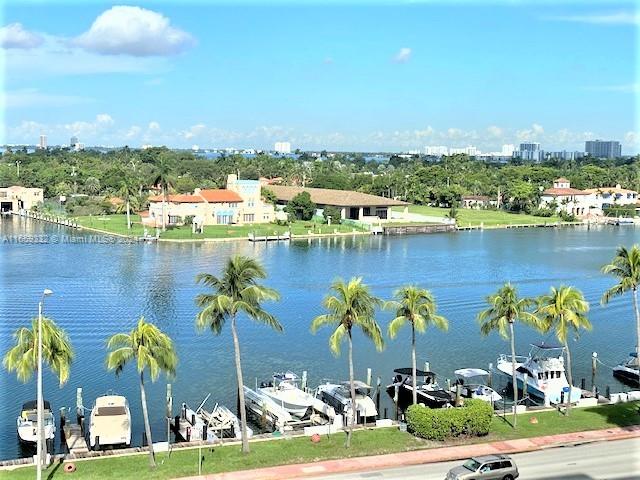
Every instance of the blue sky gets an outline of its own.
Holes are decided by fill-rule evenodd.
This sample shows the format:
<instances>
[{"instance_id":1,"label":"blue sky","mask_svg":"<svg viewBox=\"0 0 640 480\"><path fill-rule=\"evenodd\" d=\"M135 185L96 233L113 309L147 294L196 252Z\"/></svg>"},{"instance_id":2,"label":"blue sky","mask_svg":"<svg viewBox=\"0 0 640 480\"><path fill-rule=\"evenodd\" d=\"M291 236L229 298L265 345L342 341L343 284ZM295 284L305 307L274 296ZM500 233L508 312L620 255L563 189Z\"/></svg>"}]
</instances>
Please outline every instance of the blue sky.
<instances>
[{"instance_id":1,"label":"blue sky","mask_svg":"<svg viewBox=\"0 0 640 480\"><path fill-rule=\"evenodd\" d=\"M265 148L277 141L291 141L293 148L381 151L421 149L426 145L477 146L484 151L500 150L502 144L538 140L546 150L583 149L585 138L621 139L625 153L640 152L640 138L636 116L639 86L636 68L639 15L632 3L539 3L499 2L425 3L388 5L356 3L297 6L259 2L234 6L202 2L184 5L178 2L134 3L125 8L97 2L54 4L14 2L5 7L0 35L4 65L2 143L36 143L39 133L47 133L50 144L65 144L74 133L87 145L142 145Z\"/></svg>"}]
</instances>

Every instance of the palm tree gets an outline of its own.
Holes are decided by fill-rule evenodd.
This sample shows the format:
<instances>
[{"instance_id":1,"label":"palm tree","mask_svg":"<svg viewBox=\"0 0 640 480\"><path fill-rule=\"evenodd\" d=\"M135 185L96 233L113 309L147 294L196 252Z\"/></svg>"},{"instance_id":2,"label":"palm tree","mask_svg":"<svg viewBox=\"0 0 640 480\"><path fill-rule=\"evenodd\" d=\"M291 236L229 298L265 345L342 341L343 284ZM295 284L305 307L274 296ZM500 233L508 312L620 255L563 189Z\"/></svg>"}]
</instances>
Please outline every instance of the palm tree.
<instances>
[{"instance_id":1,"label":"palm tree","mask_svg":"<svg viewBox=\"0 0 640 480\"><path fill-rule=\"evenodd\" d=\"M384 343L380 328L375 319L375 308L382 305L382 301L371 294L369 287L362 282L362 277L352 278L347 284L341 279L335 279L330 288L330 294L323 300L323 305L330 313L318 316L311 322L311 330L313 334L321 327L326 325L337 326L329 339L329 346L334 355L339 355L341 343L346 336L349 347L349 376L352 405L351 412L352 416L348 430L346 446L350 448L353 426L356 422L356 415L352 331L354 327L359 327L366 336L371 339L378 350L382 350Z\"/></svg>"},{"instance_id":2,"label":"palm tree","mask_svg":"<svg viewBox=\"0 0 640 480\"><path fill-rule=\"evenodd\" d=\"M211 288L213 292L200 294L196 298L196 303L201 309L196 318L196 327L201 331L209 327L214 335L219 335L222 331L226 321L230 318L234 349L242 433L242 453L249 453L249 446L247 434L247 426L244 391L239 340L237 330L237 318L239 314L244 313L251 319L269 326L280 333L283 329L277 319L262 308L261 302L271 300L279 300L279 294L274 290L259 284L258 280L266 278L266 272L260 263L253 259L237 255L228 260L220 278L206 273L197 274L196 281Z\"/></svg>"},{"instance_id":3,"label":"palm tree","mask_svg":"<svg viewBox=\"0 0 640 480\"><path fill-rule=\"evenodd\" d=\"M120 182L117 194L125 203L127 222L127 229L130 230L131 228L131 220L130 216L131 210L131 204L136 201L136 196L138 189L130 177L127 177L125 173L125 175L121 182Z\"/></svg>"},{"instance_id":4,"label":"palm tree","mask_svg":"<svg viewBox=\"0 0 640 480\"><path fill-rule=\"evenodd\" d=\"M399 330L406 324L410 324L412 336L412 369L413 391L413 405L417 404L416 353L416 331L420 333L424 333L429 325L433 325L443 331L448 330L448 320L444 317L436 314L436 303L434 298L430 291L414 286L404 286L396 291L394 295L397 300L387 302L384 308L396 310L395 317L388 326L388 334L391 339L395 338Z\"/></svg>"},{"instance_id":5,"label":"palm tree","mask_svg":"<svg viewBox=\"0 0 640 480\"><path fill-rule=\"evenodd\" d=\"M580 329L591 330L592 326L585 314L589 311L589 303L585 300L581 291L573 287L561 286L558 288L552 287L549 294L539 297L538 306L535 312L539 319L541 326L541 330L545 333L553 329L557 338L565 347L567 359L567 377L570 390L566 400L566 413L569 414L571 402L571 389L573 385L571 363L571 356L568 341L569 336L573 331L577 337Z\"/></svg>"},{"instance_id":6,"label":"palm tree","mask_svg":"<svg viewBox=\"0 0 640 480\"><path fill-rule=\"evenodd\" d=\"M38 368L38 318L34 318L30 329L26 327L18 328L14 333L15 345L7 351L3 359L3 366L9 372L16 372L18 380L26 383ZM42 317L42 349L43 359L58 378L61 387L68 380L70 372L70 367L74 357L73 349L66 332L51 319Z\"/></svg>"},{"instance_id":7,"label":"palm tree","mask_svg":"<svg viewBox=\"0 0 640 480\"><path fill-rule=\"evenodd\" d=\"M629 249L622 247L618 248L615 256L610 264L606 265L602 268L602 272L606 274L610 274L617 278L619 282L604 293L601 300L602 305L607 304L612 298L630 291L632 292L632 301L636 322L636 352L640 363L640 312L638 306L638 290L640 283L640 247L636 244Z\"/></svg>"},{"instance_id":8,"label":"palm tree","mask_svg":"<svg viewBox=\"0 0 640 480\"><path fill-rule=\"evenodd\" d=\"M88 177L85 181L85 189L89 194L93 195L97 195L98 192L99 194L100 188L100 181L95 177Z\"/></svg>"},{"instance_id":9,"label":"palm tree","mask_svg":"<svg viewBox=\"0 0 640 480\"><path fill-rule=\"evenodd\" d=\"M505 339L510 339L511 349L513 396L514 400L514 408L513 427L517 427L517 420L516 411L518 399L518 389L516 375L514 323L517 321L538 327L537 318L528 309L534 304L533 300L526 298L519 298L516 287L507 282L494 294L486 298L489 308L479 313L477 318L480 323L481 334L485 336L496 330Z\"/></svg>"},{"instance_id":10,"label":"palm tree","mask_svg":"<svg viewBox=\"0 0 640 480\"><path fill-rule=\"evenodd\" d=\"M109 338L107 345L108 352L106 361L108 370L114 370L117 376L122 372L127 363L135 362L139 376L141 401L147 440L149 446L150 466L156 466L148 414L144 378L144 372L148 369L151 380L155 382L162 371L172 377L175 373L177 362L177 356L171 338L152 323L147 322L141 315L136 326L128 333L118 333Z\"/></svg>"},{"instance_id":11,"label":"palm tree","mask_svg":"<svg viewBox=\"0 0 640 480\"><path fill-rule=\"evenodd\" d=\"M174 181L172 174L173 170L173 165L169 158L165 156L161 156L156 165L154 176L153 184L161 187L163 200L162 207L162 230L166 231L166 216L165 214L166 204L168 200L168 190L173 185Z\"/></svg>"}]
</instances>

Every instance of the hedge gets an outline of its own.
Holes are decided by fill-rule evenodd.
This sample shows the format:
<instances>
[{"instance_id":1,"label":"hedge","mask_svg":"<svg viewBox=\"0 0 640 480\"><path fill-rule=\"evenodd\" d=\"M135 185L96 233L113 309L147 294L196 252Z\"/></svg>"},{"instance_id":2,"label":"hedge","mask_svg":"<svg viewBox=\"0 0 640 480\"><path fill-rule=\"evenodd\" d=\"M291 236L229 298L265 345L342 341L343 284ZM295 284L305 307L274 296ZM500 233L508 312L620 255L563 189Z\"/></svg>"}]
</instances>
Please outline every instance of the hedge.
<instances>
[{"instance_id":1,"label":"hedge","mask_svg":"<svg viewBox=\"0 0 640 480\"><path fill-rule=\"evenodd\" d=\"M489 433L493 415L492 406L487 402L476 399L465 399L464 406L456 408L431 409L421 404L410 406L407 410L406 415L408 430L417 436L431 440L445 440L449 438L463 436L483 436Z\"/></svg>"}]
</instances>

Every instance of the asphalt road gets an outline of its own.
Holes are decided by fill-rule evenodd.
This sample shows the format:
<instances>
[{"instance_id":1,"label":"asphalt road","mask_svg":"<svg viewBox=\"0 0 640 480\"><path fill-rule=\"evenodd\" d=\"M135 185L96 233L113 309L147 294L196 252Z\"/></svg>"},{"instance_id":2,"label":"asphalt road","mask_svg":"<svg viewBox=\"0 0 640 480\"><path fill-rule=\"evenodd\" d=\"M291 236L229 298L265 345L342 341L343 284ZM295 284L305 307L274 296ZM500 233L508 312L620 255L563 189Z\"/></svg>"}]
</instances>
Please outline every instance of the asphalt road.
<instances>
[{"instance_id":1,"label":"asphalt road","mask_svg":"<svg viewBox=\"0 0 640 480\"><path fill-rule=\"evenodd\" d=\"M553 448L539 451L512 455L520 471L520 480L640 480L640 439L625 440L591 443L577 446ZM413 480L443 480L450 468L461 464L463 462L445 462L393 469L333 475L318 478L329 480L369 480L390 479Z\"/></svg>"}]
</instances>

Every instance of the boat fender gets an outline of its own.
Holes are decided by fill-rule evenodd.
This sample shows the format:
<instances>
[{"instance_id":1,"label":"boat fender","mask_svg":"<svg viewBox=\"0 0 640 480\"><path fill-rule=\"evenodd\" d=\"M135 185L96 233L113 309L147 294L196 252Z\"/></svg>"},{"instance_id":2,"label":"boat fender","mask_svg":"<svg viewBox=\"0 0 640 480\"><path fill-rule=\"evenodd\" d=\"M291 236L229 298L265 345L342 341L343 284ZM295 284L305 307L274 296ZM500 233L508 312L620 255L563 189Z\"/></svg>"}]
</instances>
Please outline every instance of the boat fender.
<instances>
[{"instance_id":1,"label":"boat fender","mask_svg":"<svg viewBox=\"0 0 640 480\"><path fill-rule=\"evenodd\" d=\"M69 463L65 463L64 469L65 473L72 473L76 471L76 467L75 463L71 462Z\"/></svg>"}]
</instances>

